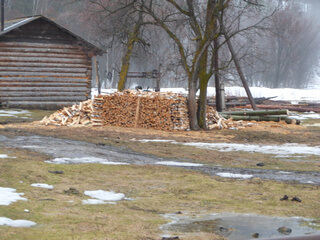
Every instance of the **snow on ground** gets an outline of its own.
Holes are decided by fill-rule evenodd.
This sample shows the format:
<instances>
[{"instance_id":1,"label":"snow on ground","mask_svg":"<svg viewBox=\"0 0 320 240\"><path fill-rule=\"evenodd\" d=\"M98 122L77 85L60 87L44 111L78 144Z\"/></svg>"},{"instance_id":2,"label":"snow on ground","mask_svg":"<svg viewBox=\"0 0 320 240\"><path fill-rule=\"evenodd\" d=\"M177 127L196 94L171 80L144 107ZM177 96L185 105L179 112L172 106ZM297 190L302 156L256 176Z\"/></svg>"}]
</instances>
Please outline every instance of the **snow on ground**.
<instances>
[{"instance_id":1,"label":"snow on ground","mask_svg":"<svg viewBox=\"0 0 320 240\"><path fill-rule=\"evenodd\" d=\"M8 155L4 154L0 154L0 158L17 158L15 157L9 157Z\"/></svg>"},{"instance_id":2,"label":"snow on ground","mask_svg":"<svg viewBox=\"0 0 320 240\"><path fill-rule=\"evenodd\" d=\"M56 158L52 160L46 161L44 161L48 163L61 164L81 164L94 163L110 165L128 165L127 163L117 162L113 162L109 161L106 159L91 157L83 157L81 158Z\"/></svg>"},{"instance_id":3,"label":"snow on ground","mask_svg":"<svg viewBox=\"0 0 320 240\"><path fill-rule=\"evenodd\" d=\"M11 110L6 109L4 110L0 110L0 117L4 116L5 117L18 117L18 115L25 114L31 114L31 112L26 110L15 110L9 109Z\"/></svg>"},{"instance_id":4,"label":"snow on ground","mask_svg":"<svg viewBox=\"0 0 320 240\"><path fill-rule=\"evenodd\" d=\"M53 186L51 185L40 183L34 183L30 185L33 187L35 187L49 189L53 189Z\"/></svg>"},{"instance_id":5,"label":"snow on ground","mask_svg":"<svg viewBox=\"0 0 320 240\"><path fill-rule=\"evenodd\" d=\"M4 217L0 217L0 226L3 225L5 225L13 227L31 227L36 225L36 223L31 221L25 220L14 220Z\"/></svg>"},{"instance_id":6,"label":"snow on ground","mask_svg":"<svg viewBox=\"0 0 320 240\"><path fill-rule=\"evenodd\" d=\"M216 150L223 152L241 151L250 152L254 153L257 152L265 154L275 154L280 156L295 155L295 154L302 155L316 155L320 156L320 147L311 147L306 145L300 144L294 144L272 145L267 145L243 144L220 143L181 143L188 146L193 146L199 148L205 149Z\"/></svg>"},{"instance_id":7,"label":"snow on ground","mask_svg":"<svg viewBox=\"0 0 320 240\"><path fill-rule=\"evenodd\" d=\"M215 174L221 177L230 178L238 178L249 179L253 177L253 175L239 174L230 173L226 172L220 172L222 173L217 173Z\"/></svg>"},{"instance_id":8,"label":"snow on ground","mask_svg":"<svg viewBox=\"0 0 320 240\"><path fill-rule=\"evenodd\" d=\"M20 197L25 194L23 193L17 193L16 190L17 189L7 188L0 187L0 205L7 205L7 206L14 202L19 201L17 200L22 200L27 201L27 199L25 198Z\"/></svg>"},{"instance_id":9,"label":"snow on ground","mask_svg":"<svg viewBox=\"0 0 320 240\"><path fill-rule=\"evenodd\" d=\"M314 113L309 112L311 113L299 114L297 116L300 120L309 119L320 119L320 114L318 113L316 113L312 112Z\"/></svg>"},{"instance_id":10,"label":"snow on ground","mask_svg":"<svg viewBox=\"0 0 320 240\"><path fill-rule=\"evenodd\" d=\"M278 88L274 89L263 87L250 87L250 90L254 98L258 98L265 97L265 98L272 97L277 97L272 100L278 100L291 101L292 103L296 103L301 101L305 101L320 102L320 88L304 89L282 88ZM231 96L246 97L247 95L243 87L226 87L225 92L227 96ZM161 92L169 92L187 94L187 90L183 88L161 88ZM208 87L208 97L211 97L215 95L215 87ZM106 94L116 92L116 89L102 89L102 94ZM92 92L92 96L97 95L97 89L93 87Z\"/></svg>"},{"instance_id":11,"label":"snow on ground","mask_svg":"<svg viewBox=\"0 0 320 240\"><path fill-rule=\"evenodd\" d=\"M211 143L193 142L189 143L179 142L167 140L167 142L174 144L179 144L188 146L192 146L203 149L215 150L218 151L223 152L242 151L256 153L256 152L266 154L274 154L279 156L296 155L315 155L320 156L320 147L317 146L313 147L307 145L299 144L291 143L293 144L273 145L267 145L245 144L223 143ZM154 140L150 139L138 140L141 142L153 142ZM157 142L159 140L155 140Z\"/></svg>"},{"instance_id":12,"label":"snow on ground","mask_svg":"<svg viewBox=\"0 0 320 240\"><path fill-rule=\"evenodd\" d=\"M199 167L204 165L202 164L198 164L185 162L181 162L167 161L162 161L160 162L156 162L155 164L159 165L174 166L192 167Z\"/></svg>"},{"instance_id":13,"label":"snow on ground","mask_svg":"<svg viewBox=\"0 0 320 240\"><path fill-rule=\"evenodd\" d=\"M99 190L95 191L84 191L84 194L89 196L94 199L83 200L82 203L85 204L104 204L108 203L115 204L115 201L117 201L121 200L125 198L125 195L122 193L116 193L112 191L108 191Z\"/></svg>"},{"instance_id":14,"label":"snow on ground","mask_svg":"<svg viewBox=\"0 0 320 240\"><path fill-rule=\"evenodd\" d=\"M265 98L272 97L277 97L272 99L274 100L278 100L291 101L292 103L296 103L302 101L309 101L320 102L320 89L302 89L282 88L278 88L274 89L262 87L251 87L250 90L254 98L267 97ZM226 95L233 96L240 96L245 97L247 96L244 88L242 87L226 87L225 91ZM214 95L215 89L213 88L209 88L208 91L208 95Z\"/></svg>"}]
</instances>

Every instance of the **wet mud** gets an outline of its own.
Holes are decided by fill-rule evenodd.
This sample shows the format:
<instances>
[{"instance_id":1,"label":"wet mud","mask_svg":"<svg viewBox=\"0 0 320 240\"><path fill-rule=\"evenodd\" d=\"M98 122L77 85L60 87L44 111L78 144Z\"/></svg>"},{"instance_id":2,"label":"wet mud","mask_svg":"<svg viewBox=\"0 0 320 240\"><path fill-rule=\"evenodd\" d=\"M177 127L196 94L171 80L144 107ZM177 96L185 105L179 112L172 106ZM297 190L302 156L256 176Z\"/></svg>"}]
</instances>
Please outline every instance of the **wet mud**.
<instances>
[{"instance_id":1,"label":"wet mud","mask_svg":"<svg viewBox=\"0 0 320 240\"><path fill-rule=\"evenodd\" d=\"M49 137L28 134L26 135L12 137L0 136L0 143L4 146L18 148L26 148L49 156L53 159L60 158L65 158L72 159L79 158L86 159L85 163L93 163L97 159L99 159L98 163L108 164L108 162L114 162L127 164L144 165L155 165L169 160L153 156L139 153L123 148L118 148L106 145L88 143L86 142ZM228 168L203 164L202 166L173 166L202 172L214 176L220 173L226 173L238 175L251 176L253 178L267 179L280 181L293 182L308 184L320 185L320 172L286 171L259 169L235 168Z\"/></svg>"}]
</instances>

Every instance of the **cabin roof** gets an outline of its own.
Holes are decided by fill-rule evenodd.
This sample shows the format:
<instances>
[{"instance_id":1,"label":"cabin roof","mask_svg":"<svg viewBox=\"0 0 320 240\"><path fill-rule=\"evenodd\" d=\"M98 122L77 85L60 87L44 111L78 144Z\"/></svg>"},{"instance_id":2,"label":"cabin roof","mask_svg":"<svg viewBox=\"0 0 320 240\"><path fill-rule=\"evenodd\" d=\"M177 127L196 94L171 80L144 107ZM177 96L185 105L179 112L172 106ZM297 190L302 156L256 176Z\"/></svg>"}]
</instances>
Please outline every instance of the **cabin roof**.
<instances>
[{"instance_id":1,"label":"cabin roof","mask_svg":"<svg viewBox=\"0 0 320 240\"><path fill-rule=\"evenodd\" d=\"M76 38L77 40L81 42L89 48L94 50L97 54L102 55L105 51L93 44L74 33L55 22L46 17L41 15L36 15L38 16L34 16L21 18L9 20L6 20L4 24L4 31L0 31L0 37L18 28L28 24L29 23L39 19L42 19L54 25L60 29L61 30Z\"/></svg>"}]
</instances>

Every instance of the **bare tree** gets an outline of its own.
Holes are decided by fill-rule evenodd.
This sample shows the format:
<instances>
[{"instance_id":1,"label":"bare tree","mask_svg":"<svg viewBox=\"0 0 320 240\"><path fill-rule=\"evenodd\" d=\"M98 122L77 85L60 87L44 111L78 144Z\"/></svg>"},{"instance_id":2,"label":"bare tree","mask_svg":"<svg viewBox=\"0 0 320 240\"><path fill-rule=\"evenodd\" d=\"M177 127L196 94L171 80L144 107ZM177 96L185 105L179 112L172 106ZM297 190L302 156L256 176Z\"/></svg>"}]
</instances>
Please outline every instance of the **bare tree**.
<instances>
[{"instance_id":1,"label":"bare tree","mask_svg":"<svg viewBox=\"0 0 320 240\"><path fill-rule=\"evenodd\" d=\"M191 0L174 0L158 1L151 6L149 1L145 1L141 0L144 9L157 23L161 27L166 31L169 36L175 43L180 54L181 62L188 78L188 104L190 120L190 127L194 130L201 128L206 128L206 108L207 88L209 80L216 70L217 65L215 61L218 49L230 39L226 39L218 45L214 46L214 42L222 32L217 31L220 21L217 25L217 18L220 17L222 22L226 22L230 25L234 24L239 17L246 13L250 12L253 8L259 9L263 6L255 1L246 1L241 5L241 1L221 0L211 0L207 1ZM240 32L253 27L249 26L244 29L231 29L230 38ZM196 94L199 85L200 95L197 109ZM240 9L237 15L234 14L234 7ZM255 26L262 21L263 17L256 22ZM221 69L228 66L220 66ZM183 26L178 24L184 22Z\"/></svg>"}]
</instances>

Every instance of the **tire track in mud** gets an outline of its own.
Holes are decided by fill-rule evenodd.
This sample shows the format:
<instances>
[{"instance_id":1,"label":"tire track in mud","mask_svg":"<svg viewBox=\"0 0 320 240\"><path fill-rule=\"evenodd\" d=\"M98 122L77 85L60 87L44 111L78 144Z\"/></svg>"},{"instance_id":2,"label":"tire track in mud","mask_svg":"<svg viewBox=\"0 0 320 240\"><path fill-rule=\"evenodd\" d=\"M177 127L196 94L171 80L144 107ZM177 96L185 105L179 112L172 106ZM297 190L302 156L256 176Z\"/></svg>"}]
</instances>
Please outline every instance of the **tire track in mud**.
<instances>
[{"instance_id":1,"label":"tire track in mud","mask_svg":"<svg viewBox=\"0 0 320 240\"><path fill-rule=\"evenodd\" d=\"M26 135L24 136L16 136L12 138L0 136L0 141L2 145L9 147L29 149L37 152L51 156L52 160L59 158L70 159L86 159L85 163L95 162L98 158L99 159L98 163L107 164L113 162L125 164L144 165L157 165L161 162L170 161L169 159L160 158L153 156L134 152L127 149L114 147L106 145L95 144L79 141L33 135ZM307 184L320 185L320 172L315 171L311 172L295 171L285 171L262 169L234 168L219 167L204 164L201 166L182 166L176 165L170 167L176 167L199 171L212 176L217 176L218 173L224 173L251 176L246 178L254 178L267 179L288 182L297 182ZM75 164L74 160L69 162Z\"/></svg>"}]
</instances>

